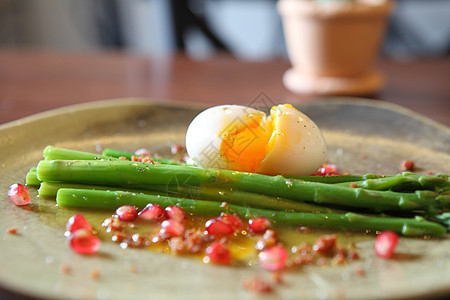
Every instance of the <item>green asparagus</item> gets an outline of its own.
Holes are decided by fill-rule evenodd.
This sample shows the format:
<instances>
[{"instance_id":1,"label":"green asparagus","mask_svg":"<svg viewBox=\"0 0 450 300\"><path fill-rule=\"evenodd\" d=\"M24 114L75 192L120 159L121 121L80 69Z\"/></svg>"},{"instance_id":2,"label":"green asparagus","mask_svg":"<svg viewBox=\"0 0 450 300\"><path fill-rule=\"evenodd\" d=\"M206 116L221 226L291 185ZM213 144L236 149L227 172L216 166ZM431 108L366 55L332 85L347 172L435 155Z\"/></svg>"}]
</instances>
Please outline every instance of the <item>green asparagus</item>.
<instances>
[{"instance_id":1,"label":"green asparagus","mask_svg":"<svg viewBox=\"0 0 450 300\"><path fill-rule=\"evenodd\" d=\"M37 168L38 179L44 181L58 181L99 185L134 185L138 184L159 185L168 185L209 186L220 185L245 191L263 194L276 197L281 197L302 202L315 202L319 204L330 204L345 207L353 207L371 210L375 212L402 210L410 211L421 210L432 213L439 213L444 208L450 208L450 195L443 195L430 191L416 191L412 193L401 193L390 191L373 191L336 185L302 181L302 180L287 179L282 176L269 176L258 174L215 169L203 169L195 167L123 161L41 161Z\"/></svg>"},{"instance_id":2,"label":"green asparagus","mask_svg":"<svg viewBox=\"0 0 450 300\"><path fill-rule=\"evenodd\" d=\"M187 212L199 215L218 215L222 212L234 213L246 219L258 216L267 218L276 224L283 225L297 226L302 225L311 227L341 229L349 230L372 231L391 230L406 236L421 236L425 235L436 236L440 236L446 234L446 229L442 226L419 217L413 218L375 217L354 213L336 214L314 213L305 213L277 211L245 207L231 204L224 207L220 203L215 202L181 198L158 196L120 191L108 191L92 190L70 189L63 188L58 190L56 201L60 207L75 207L113 209L123 205L133 205L140 208L144 207L149 203L153 203L166 207L170 205L178 205Z\"/></svg>"},{"instance_id":3,"label":"green asparagus","mask_svg":"<svg viewBox=\"0 0 450 300\"><path fill-rule=\"evenodd\" d=\"M152 186L150 191L148 186L136 186L133 188L123 188L123 190L131 192L165 196L188 197L194 199L223 202L257 208L267 208L275 210L295 211L300 212L335 213L343 213L344 211L323 206L306 203L297 202L290 200L253 193L240 191L231 189L206 187L161 186ZM103 190L112 190L120 188L111 186L95 186L72 183L48 182L42 182L38 191L39 197L56 197L58 190L62 188L88 189Z\"/></svg>"},{"instance_id":4,"label":"green asparagus","mask_svg":"<svg viewBox=\"0 0 450 300\"><path fill-rule=\"evenodd\" d=\"M439 192L450 188L450 182L447 175L428 176L418 175L412 173L404 172L404 173L388 177L369 179L361 181L355 181L358 187L371 190L384 190L405 191L428 190ZM337 185L348 186L348 183L337 183Z\"/></svg>"},{"instance_id":5,"label":"green asparagus","mask_svg":"<svg viewBox=\"0 0 450 300\"><path fill-rule=\"evenodd\" d=\"M110 160L119 160L113 157L86 152L62 148L51 146L50 145L45 148L43 152L43 156L45 160L95 160L99 159Z\"/></svg>"},{"instance_id":6,"label":"green asparagus","mask_svg":"<svg viewBox=\"0 0 450 300\"><path fill-rule=\"evenodd\" d=\"M29 186L39 186L41 182L41 181L38 180L37 175L36 167L32 167L28 172L26 176L26 185Z\"/></svg>"}]
</instances>

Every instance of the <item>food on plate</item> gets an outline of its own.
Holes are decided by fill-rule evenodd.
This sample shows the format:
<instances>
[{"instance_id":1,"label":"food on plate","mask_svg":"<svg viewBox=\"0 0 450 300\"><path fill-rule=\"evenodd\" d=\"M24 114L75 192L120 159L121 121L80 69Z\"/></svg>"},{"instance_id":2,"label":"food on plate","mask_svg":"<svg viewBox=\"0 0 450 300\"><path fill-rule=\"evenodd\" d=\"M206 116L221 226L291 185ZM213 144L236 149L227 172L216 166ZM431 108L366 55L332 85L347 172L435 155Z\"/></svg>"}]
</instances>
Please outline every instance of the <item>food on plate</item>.
<instances>
[{"instance_id":1,"label":"food on plate","mask_svg":"<svg viewBox=\"0 0 450 300\"><path fill-rule=\"evenodd\" d=\"M38 196L56 198L57 209L72 208L80 211L67 221L66 234L71 249L78 254L90 254L101 251L101 241L94 228L81 213L88 213L88 209L102 209L113 214L103 219L101 224L109 238L122 247L156 247L164 252L199 256L203 262L221 265L232 265L253 259L261 268L276 272L286 268L308 265L339 265L359 258L358 250L354 245L344 246L338 244L335 232L341 230L358 234L378 234L374 247L376 255L382 258L393 257L399 235L432 238L445 235L450 226L450 184L448 175L422 175L406 172L395 175L343 175L334 164L325 163L325 142L320 130L314 122L290 105L275 105L268 116L263 112L247 107L232 105L211 108L199 114L191 123L186 135L186 148L179 144L170 147L174 157L162 158L143 148L134 153L107 148L100 154L48 146L44 150L43 159L27 173L26 180L28 186L39 186ZM292 241L278 234L279 230L290 230L292 235L308 235L317 230L315 243L306 242L288 245ZM25 204L27 194L15 192L13 202L18 205ZM18 184L15 189L25 190Z\"/></svg>"}]
</instances>

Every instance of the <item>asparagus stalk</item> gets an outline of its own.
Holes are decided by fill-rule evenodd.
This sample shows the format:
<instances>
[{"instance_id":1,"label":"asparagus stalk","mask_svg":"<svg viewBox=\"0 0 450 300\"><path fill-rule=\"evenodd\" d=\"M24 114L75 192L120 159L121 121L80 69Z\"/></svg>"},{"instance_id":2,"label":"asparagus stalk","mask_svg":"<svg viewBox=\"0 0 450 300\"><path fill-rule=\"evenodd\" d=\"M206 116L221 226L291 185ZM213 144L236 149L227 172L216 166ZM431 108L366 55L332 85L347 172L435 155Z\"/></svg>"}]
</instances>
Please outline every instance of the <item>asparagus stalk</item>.
<instances>
[{"instance_id":1,"label":"asparagus stalk","mask_svg":"<svg viewBox=\"0 0 450 300\"><path fill-rule=\"evenodd\" d=\"M312 204L297 202L291 200L275 197L223 188L203 187L161 186L151 186L151 190L148 190L149 186L146 186L145 189L139 189L138 185L133 189L127 188L123 188L123 190L131 192L167 196L180 197L203 200L222 202L257 208L263 208L277 210L304 212L327 213L344 213L344 211L327 207ZM62 188L83 189L108 190L118 189L120 187L102 186L94 186L82 184L54 182L42 182L38 191L39 197L56 197L58 190Z\"/></svg>"},{"instance_id":2,"label":"asparagus stalk","mask_svg":"<svg viewBox=\"0 0 450 300\"><path fill-rule=\"evenodd\" d=\"M99 159L110 160L118 160L118 158L114 158L109 156L92 153L87 152L68 149L56 147L50 145L45 148L43 152L43 156L45 160L95 160Z\"/></svg>"},{"instance_id":3,"label":"asparagus stalk","mask_svg":"<svg viewBox=\"0 0 450 300\"><path fill-rule=\"evenodd\" d=\"M428 217L433 221L439 222L440 223L444 225L447 229L448 230L450 230L450 212L445 212L443 213L431 216Z\"/></svg>"},{"instance_id":4,"label":"asparagus stalk","mask_svg":"<svg viewBox=\"0 0 450 300\"><path fill-rule=\"evenodd\" d=\"M314 176L284 176L289 179L294 179L307 181L312 182L317 182L329 184L341 184L345 185L351 182L356 182L363 181L368 179L372 179L388 177L390 176L381 175L369 174L363 175L336 175Z\"/></svg>"},{"instance_id":5,"label":"asparagus stalk","mask_svg":"<svg viewBox=\"0 0 450 300\"><path fill-rule=\"evenodd\" d=\"M446 234L446 229L442 226L419 217L413 218L375 217L354 213L336 214L314 213L306 213L277 211L245 207L231 204L224 207L221 203L215 202L182 198L166 197L120 191L109 191L91 190L69 189L63 188L58 190L56 201L60 207L75 207L109 209L115 209L120 206L125 205L133 205L137 207L142 208L149 203L153 203L166 207L172 205L177 205L184 209L187 213L194 213L198 215L218 215L222 212L226 212L235 213L240 216L247 219L258 216L266 217L274 223L280 225L298 226L301 225L312 227L351 230L371 231L390 230L406 236L421 236L425 235L436 236L440 236Z\"/></svg>"},{"instance_id":6,"label":"asparagus stalk","mask_svg":"<svg viewBox=\"0 0 450 300\"><path fill-rule=\"evenodd\" d=\"M44 150L43 155L45 160L108 160L115 161L120 159L118 158L122 156L130 160L134 154L126 152L122 152L117 150L105 149L104 154L98 154L68 149L51 146L47 146ZM157 158L151 157L156 162L163 164L181 165L185 163L167 159L161 158ZM119 153L125 154L127 155L119 155ZM113 155L107 155L111 153Z\"/></svg>"},{"instance_id":7,"label":"asparagus stalk","mask_svg":"<svg viewBox=\"0 0 450 300\"><path fill-rule=\"evenodd\" d=\"M450 182L447 175L428 176L418 175L411 173L404 172L404 173L392 176L387 177L363 180L364 181L356 181L357 186L365 189L374 190L384 190L405 191L428 190L439 192L450 188ZM336 183L342 186L348 185L348 183Z\"/></svg>"},{"instance_id":8,"label":"asparagus stalk","mask_svg":"<svg viewBox=\"0 0 450 300\"><path fill-rule=\"evenodd\" d=\"M377 212L403 210L409 211L416 210L422 210L433 213L438 213L444 208L450 208L450 195L442 195L429 191L417 191L413 193L401 193L389 191L371 191L358 188L288 179L282 176L269 176L258 174L215 169L203 169L198 167L157 164L149 164L137 162L119 161L41 161L38 166L38 178L43 181L61 181L87 184L110 185L134 185L138 184L163 185L176 185L203 186L220 185L245 191L263 194L276 197L281 197L302 202L315 202L319 204L330 204L345 207L351 207L367 209Z\"/></svg>"},{"instance_id":9,"label":"asparagus stalk","mask_svg":"<svg viewBox=\"0 0 450 300\"><path fill-rule=\"evenodd\" d=\"M344 211L328 207L307 203L294 201L278 197L274 197L251 192L247 192L231 188L204 186L196 187L176 185L168 185L164 186L152 185L151 189L156 191L167 192L167 195L171 196L171 193L194 199L216 201L256 208L263 208L268 209L289 211L304 212L329 213L343 213Z\"/></svg>"},{"instance_id":10,"label":"asparagus stalk","mask_svg":"<svg viewBox=\"0 0 450 300\"><path fill-rule=\"evenodd\" d=\"M26 185L29 186L39 186L41 182L37 177L36 167L32 167L28 172L26 176Z\"/></svg>"},{"instance_id":11,"label":"asparagus stalk","mask_svg":"<svg viewBox=\"0 0 450 300\"><path fill-rule=\"evenodd\" d=\"M108 160L116 160L120 157L126 157L129 161L134 154L129 152L109 148L105 148L101 155L99 154L73 150L51 146L47 146L44 150L44 160L95 160L99 159ZM322 176L298 176L286 177L286 178L302 180L306 181L326 183L330 184L348 182L362 181L368 179L372 179L386 177L382 175L367 174L363 175L344 175ZM185 163L163 158L153 158L153 160L162 164L181 165L186 165Z\"/></svg>"}]
</instances>

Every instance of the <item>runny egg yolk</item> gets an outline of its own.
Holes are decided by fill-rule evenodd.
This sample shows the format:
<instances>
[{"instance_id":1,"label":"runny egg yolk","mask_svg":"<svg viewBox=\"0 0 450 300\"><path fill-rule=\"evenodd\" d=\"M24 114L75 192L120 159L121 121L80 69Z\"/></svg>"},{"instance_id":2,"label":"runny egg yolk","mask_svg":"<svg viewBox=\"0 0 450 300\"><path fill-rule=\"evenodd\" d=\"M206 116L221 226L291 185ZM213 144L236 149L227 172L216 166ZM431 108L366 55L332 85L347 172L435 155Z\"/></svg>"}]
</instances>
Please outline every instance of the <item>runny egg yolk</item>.
<instances>
[{"instance_id":1,"label":"runny egg yolk","mask_svg":"<svg viewBox=\"0 0 450 300\"><path fill-rule=\"evenodd\" d=\"M271 150L276 141L277 134L283 134L276 126L277 115L274 109L272 109L269 118L265 118L265 114L256 114L248 116L250 120L246 122L242 121L233 125L231 130L225 129L220 147L220 155L227 163L229 169L246 172L255 172ZM284 106L293 108L291 105L284 105Z\"/></svg>"}]
</instances>

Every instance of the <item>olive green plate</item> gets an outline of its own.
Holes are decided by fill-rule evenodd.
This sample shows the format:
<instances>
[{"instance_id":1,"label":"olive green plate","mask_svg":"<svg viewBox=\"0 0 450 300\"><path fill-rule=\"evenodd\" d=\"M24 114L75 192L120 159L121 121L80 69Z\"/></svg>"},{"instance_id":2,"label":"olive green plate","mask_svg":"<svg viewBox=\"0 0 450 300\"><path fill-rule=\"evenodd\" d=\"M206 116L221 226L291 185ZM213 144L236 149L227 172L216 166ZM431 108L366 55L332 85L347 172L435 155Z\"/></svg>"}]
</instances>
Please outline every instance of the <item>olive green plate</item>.
<instances>
[{"instance_id":1,"label":"olive green plate","mask_svg":"<svg viewBox=\"0 0 450 300\"><path fill-rule=\"evenodd\" d=\"M38 162L46 145L51 145L96 152L108 147L132 150L142 147L164 154L173 142L183 143L187 125L202 108L155 104L148 100L128 99L84 104L50 111L0 126L0 299L13 293L38 298L104 298L127 299L131 298L172 299L252 299L256 296L242 287L242 281L257 274L271 281L271 275L257 267L225 267L206 265L195 259L162 254L140 249L122 249L116 244L104 241L99 255L85 256L75 254L68 248L64 234L64 225L71 212L56 208L53 200L37 199L35 189L31 188L32 203L24 208L16 207L8 200L7 191L10 184L23 181L27 170ZM328 144L328 158L345 172L398 174L402 159L415 160L419 172L448 173L450 169L450 133L448 128L399 107L368 100L343 98L320 101L300 106L323 130ZM312 298L397 298L428 297L432 295L450 295L450 240L448 236L438 240L401 238L394 259L386 260L377 258L373 251L374 237L359 240L357 245L361 252L361 259L340 267L310 267L300 270L287 272L284 277L285 283L276 287L275 292L264 297L289 299ZM101 277L94 281L90 275L93 270L100 270ZM62 274L61 266L66 264L71 266L69 274ZM5 232L12 227L17 227L18 235ZM356 267L364 270L363 277L355 273ZM129 272L132 266L136 267L136 272Z\"/></svg>"}]
</instances>

